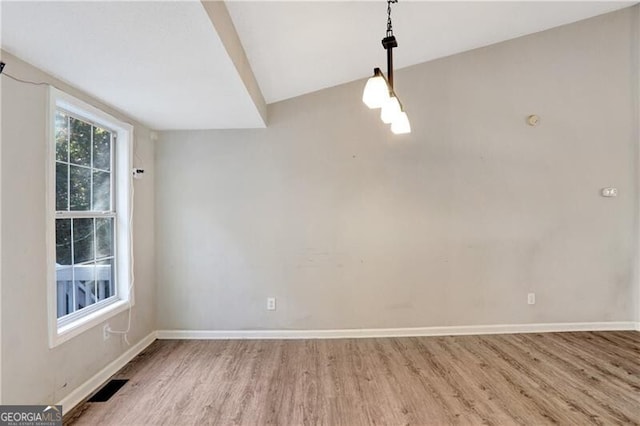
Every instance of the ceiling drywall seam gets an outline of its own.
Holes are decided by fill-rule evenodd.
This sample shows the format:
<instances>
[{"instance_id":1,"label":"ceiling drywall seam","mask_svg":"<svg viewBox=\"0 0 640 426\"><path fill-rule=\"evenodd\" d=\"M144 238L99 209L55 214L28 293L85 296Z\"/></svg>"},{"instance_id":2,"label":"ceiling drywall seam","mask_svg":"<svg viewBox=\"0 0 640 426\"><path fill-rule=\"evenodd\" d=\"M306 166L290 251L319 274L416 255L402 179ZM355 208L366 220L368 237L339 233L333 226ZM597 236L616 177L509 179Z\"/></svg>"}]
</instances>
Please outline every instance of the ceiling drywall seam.
<instances>
[{"instance_id":1,"label":"ceiling drywall seam","mask_svg":"<svg viewBox=\"0 0 640 426\"><path fill-rule=\"evenodd\" d=\"M201 0L201 3L219 36L230 58L237 70L239 75L259 113L265 125L267 124L267 108L265 100L249 62L244 49L224 1L211 1Z\"/></svg>"}]
</instances>

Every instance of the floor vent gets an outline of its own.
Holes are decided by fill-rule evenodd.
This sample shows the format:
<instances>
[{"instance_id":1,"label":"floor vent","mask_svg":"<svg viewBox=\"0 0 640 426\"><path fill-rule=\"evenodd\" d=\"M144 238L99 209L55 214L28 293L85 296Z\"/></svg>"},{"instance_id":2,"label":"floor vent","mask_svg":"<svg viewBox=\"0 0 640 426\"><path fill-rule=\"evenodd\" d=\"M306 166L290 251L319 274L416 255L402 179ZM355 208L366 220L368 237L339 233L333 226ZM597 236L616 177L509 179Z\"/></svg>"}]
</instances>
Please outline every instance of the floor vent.
<instances>
[{"instance_id":1,"label":"floor vent","mask_svg":"<svg viewBox=\"0 0 640 426\"><path fill-rule=\"evenodd\" d=\"M123 386L128 382L128 379L112 379L89 399L88 402L103 402L107 401Z\"/></svg>"}]
</instances>

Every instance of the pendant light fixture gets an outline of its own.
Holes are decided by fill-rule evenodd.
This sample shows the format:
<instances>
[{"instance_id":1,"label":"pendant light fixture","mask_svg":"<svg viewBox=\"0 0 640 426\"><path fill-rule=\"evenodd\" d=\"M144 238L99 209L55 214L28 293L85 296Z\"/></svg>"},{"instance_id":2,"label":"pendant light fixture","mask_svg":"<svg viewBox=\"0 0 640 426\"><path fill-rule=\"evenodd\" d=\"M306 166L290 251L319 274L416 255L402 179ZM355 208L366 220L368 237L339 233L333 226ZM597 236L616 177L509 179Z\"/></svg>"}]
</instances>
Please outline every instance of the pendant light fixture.
<instances>
[{"instance_id":1,"label":"pendant light fixture","mask_svg":"<svg viewBox=\"0 0 640 426\"><path fill-rule=\"evenodd\" d=\"M406 113L393 88L393 56L392 49L398 46L397 41L393 33L391 17L391 4L399 2L397 0L387 0L387 14L388 14L386 35L382 40L382 44L387 53L387 78L378 67L374 69L374 74L366 83L362 99L365 104L371 109L381 108L381 120L386 124L391 124L391 131L395 134L405 134L411 131L410 124Z\"/></svg>"}]
</instances>

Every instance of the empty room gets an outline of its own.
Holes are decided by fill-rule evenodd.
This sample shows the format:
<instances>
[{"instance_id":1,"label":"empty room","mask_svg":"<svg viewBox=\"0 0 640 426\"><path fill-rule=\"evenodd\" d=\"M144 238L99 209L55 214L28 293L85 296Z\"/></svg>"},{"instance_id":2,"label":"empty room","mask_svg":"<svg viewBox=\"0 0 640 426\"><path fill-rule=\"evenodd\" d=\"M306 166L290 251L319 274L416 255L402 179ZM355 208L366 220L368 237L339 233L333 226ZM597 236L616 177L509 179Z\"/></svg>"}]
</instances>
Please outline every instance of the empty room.
<instances>
[{"instance_id":1,"label":"empty room","mask_svg":"<svg viewBox=\"0 0 640 426\"><path fill-rule=\"evenodd\" d=\"M0 426L111 425L640 425L640 6L637 2L547 1L520 2L372 0L348 1L0 1Z\"/></svg>"}]
</instances>

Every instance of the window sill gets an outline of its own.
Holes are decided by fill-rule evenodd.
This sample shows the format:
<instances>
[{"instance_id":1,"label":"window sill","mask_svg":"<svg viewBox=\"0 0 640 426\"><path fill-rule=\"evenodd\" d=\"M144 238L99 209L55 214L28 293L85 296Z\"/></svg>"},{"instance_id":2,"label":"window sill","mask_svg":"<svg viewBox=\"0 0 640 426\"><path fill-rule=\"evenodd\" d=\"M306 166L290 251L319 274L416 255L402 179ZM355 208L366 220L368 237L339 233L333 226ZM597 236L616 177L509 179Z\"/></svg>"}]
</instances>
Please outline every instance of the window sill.
<instances>
[{"instance_id":1,"label":"window sill","mask_svg":"<svg viewBox=\"0 0 640 426\"><path fill-rule=\"evenodd\" d=\"M57 327L57 321L53 325L54 330L50 330L49 347L53 348L94 327L112 317L129 309L129 303L125 300L118 300L99 310L83 317L71 323L61 327Z\"/></svg>"}]
</instances>

